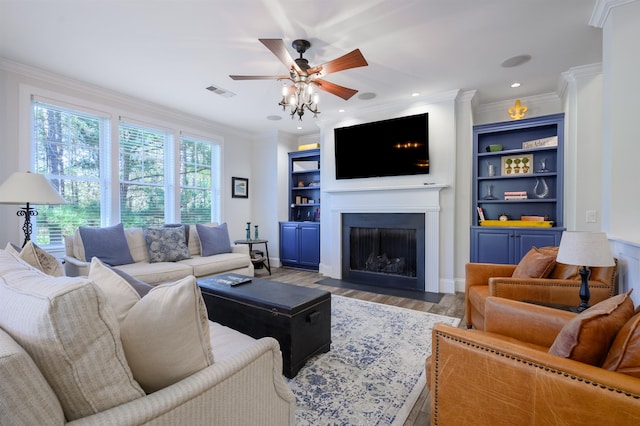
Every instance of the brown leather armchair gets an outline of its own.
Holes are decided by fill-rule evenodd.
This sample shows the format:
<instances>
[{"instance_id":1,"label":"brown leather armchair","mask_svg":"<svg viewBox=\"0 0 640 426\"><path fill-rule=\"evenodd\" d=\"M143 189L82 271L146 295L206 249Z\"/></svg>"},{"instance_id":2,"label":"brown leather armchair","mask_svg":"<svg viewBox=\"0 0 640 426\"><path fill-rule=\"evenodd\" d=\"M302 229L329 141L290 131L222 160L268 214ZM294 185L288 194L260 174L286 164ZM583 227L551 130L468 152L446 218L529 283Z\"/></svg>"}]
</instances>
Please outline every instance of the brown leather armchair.
<instances>
[{"instance_id":1,"label":"brown leather armchair","mask_svg":"<svg viewBox=\"0 0 640 426\"><path fill-rule=\"evenodd\" d=\"M427 362L427 376L430 388L431 408L431 425L488 425L492 426L531 425L640 425L640 378L553 355L547 352L562 326L576 314L546 307L489 296L486 300L485 331L467 330L439 324L433 328L432 355ZM638 321L639 312L630 321Z\"/></svg>"},{"instance_id":2,"label":"brown leather armchair","mask_svg":"<svg viewBox=\"0 0 640 426\"><path fill-rule=\"evenodd\" d=\"M568 265L557 263L547 278L513 278L512 275L517 265L505 264L467 263L465 270L465 316L467 327L484 330L484 321L485 301L488 296L494 296L521 301L525 300L547 304L567 305L576 307L580 304L579 291L581 280L577 266ZM617 285L617 259L614 267L597 267L591 268L589 286L591 295L590 304L593 305L615 294ZM557 254L557 247L547 247L539 249L548 253Z\"/></svg>"}]
</instances>

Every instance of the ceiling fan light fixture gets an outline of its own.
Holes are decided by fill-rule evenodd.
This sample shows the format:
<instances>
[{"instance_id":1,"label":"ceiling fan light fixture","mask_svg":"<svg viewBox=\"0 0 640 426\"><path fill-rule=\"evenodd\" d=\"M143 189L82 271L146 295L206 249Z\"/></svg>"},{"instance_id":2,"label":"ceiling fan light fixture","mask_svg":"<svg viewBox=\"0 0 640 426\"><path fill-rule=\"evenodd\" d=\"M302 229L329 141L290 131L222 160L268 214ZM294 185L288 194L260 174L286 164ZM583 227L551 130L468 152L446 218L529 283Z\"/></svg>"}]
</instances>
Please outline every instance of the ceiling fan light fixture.
<instances>
[{"instance_id":1,"label":"ceiling fan light fixture","mask_svg":"<svg viewBox=\"0 0 640 426\"><path fill-rule=\"evenodd\" d=\"M332 73L369 65L360 51L356 49L338 58L315 67L310 67L307 59L302 56L312 45L307 40L299 39L293 41L292 46L301 56L293 60L282 39L258 39L266 47L286 66L289 72L289 76L276 75L266 76L229 75L232 80L259 80L272 79L280 81L291 81L290 85L283 87L282 92L282 98L278 104L285 110L289 106L292 119L296 114L301 120L306 110L311 111L316 119L319 113L317 104L319 99L314 89L319 89L347 100L357 93L357 90L347 88L320 78Z\"/></svg>"}]
</instances>

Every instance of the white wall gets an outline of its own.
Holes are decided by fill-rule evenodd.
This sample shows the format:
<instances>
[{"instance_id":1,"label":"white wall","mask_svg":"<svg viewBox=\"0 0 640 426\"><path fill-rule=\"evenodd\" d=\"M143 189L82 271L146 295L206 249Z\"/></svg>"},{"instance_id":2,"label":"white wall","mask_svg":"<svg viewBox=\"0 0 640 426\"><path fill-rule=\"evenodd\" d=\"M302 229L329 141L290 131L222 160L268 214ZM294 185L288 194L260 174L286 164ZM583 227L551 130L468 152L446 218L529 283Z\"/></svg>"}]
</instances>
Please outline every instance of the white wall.
<instances>
[{"instance_id":1,"label":"white wall","mask_svg":"<svg viewBox=\"0 0 640 426\"><path fill-rule=\"evenodd\" d=\"M603 161L602 126L602 101L603 97L602 84L602 64L594 64L573 68L563 74L563 79L567 86L563 91L566 113L565 120L565 201L564 224L568 230L589 231L602 231L602 183ZM595 212L595 222L587 222L587 211Z\"/></svg>"},{"instance_id":2,"label":"white wall","mask_svg":"<svg viewBox=\"0 0 640 426\"><path fill-rule=\"evenodd\" d=\"M139 119L148 122L163 123L174 129L186 129L200 135L211 135L222 142L223 165L221 186L222 192L221 216L223 221L228 221L231 239L244 238L244 222L251 220L252 208L252 199L232 199L230 189L231 176L248 177L252 183L252 170L250 158L253 144L253 136L247 133L176 111L43 71L11 62L0 58L0 145L2 152L0 159L0 181L4 181L14 171L27 170L29 166L30 139L29 132L29 101L28 92L32 87L37 91L73 102L77 100L80 105L105 111L116 117L122 115ZM22 222L16 215L18 206L0 205L0 246L4 247L8 241L18 243L22 241Z\"/></svg>"},{"instance_id":3,"label":"white wall","mask_svg":"<svg viewBox=\"0 0 640 426\"><path fill-rule=\"evenodd\" d=\"M640 225L638 221L640 206L640 185L637 184L638 164L640 157L640 144L636 119L640 89L637 83L637 75L640 68L640 57L638 53L637 42L640 38L640 1L620 2L611 0L598 2L599 8L592 18L592 25L603 27L603 162L603 227L612 241L615 256L620 259L620 291L635 289L631 296L636 304L640 304Z\"/></svg>"}]
</instances>

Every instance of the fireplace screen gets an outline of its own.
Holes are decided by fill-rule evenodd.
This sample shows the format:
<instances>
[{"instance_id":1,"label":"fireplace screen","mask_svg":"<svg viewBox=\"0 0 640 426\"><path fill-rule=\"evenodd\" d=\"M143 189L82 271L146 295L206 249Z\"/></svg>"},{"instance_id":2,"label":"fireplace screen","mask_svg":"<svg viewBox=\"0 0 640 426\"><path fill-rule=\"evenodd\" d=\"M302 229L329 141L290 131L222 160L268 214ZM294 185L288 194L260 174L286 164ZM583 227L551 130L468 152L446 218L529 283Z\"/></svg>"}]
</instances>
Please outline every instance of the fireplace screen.
<instances>
[{"instance_id":1,"label":"fireplace screen","mask_svg":"<svg viewBox=\"0 0 640 426\"><path fill-rule=\"evenodd\" d=\"M350 256L350 270L376 273L397 275L407 277L416 277L416 229L410 229L372 228L352 227L349 234Z\"/></svg>"}]
</instances>

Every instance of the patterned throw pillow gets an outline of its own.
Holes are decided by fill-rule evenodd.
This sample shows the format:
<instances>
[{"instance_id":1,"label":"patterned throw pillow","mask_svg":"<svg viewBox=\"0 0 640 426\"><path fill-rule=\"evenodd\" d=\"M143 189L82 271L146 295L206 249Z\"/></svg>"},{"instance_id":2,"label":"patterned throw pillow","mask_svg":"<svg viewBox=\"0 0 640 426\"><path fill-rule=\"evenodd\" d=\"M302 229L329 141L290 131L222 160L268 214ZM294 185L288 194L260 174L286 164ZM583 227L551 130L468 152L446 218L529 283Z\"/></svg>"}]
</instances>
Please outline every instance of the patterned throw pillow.
<instances>
[{"instance_id":1,"label":"patterned throw pillow","mask_svg":"<svg viewBox=\"0 0 640 426\"><path fill-rule=\"evenodd\" d=\"M31 241L28 241L23 248L21 248L11 243L8 243L5 249L15 254L15 255L29 264L50 276L64 276L64 269L61 263L53 256L41 248Z\"/></svg>"},{"instance_id":2,"label":"patterned throw pillow","mask_svg":"<svg viewBox=\"0 0 640 426\"><path fill-rule=\"evenodd\" d=\"M183 226L169 228L165 227L152 227L146 228L144 232L151 264L152 263L159 262L173 262L191 258L185 237L185 231Z\"/></svg>"}]
</instances>

